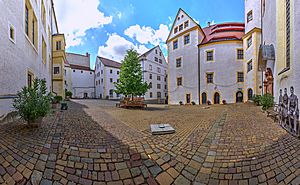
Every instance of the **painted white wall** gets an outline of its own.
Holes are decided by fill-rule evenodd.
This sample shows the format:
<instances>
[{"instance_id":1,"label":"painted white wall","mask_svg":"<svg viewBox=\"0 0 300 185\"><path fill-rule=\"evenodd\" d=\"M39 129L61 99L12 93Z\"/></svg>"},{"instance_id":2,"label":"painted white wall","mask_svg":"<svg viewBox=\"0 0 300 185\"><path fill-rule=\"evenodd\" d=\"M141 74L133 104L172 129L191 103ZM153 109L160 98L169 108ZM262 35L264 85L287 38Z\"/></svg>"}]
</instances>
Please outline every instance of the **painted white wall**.
<instances>
[{"instance_id":1,"label":"painted white wall","mask_svg":"<svg viewBox=\"0 0 300 185\"><path fill-rule=\"evenodd\" d=\"M72 87L73 97L76 98L84 98L84 93L87 93L89 99L90 98L95 98L95 94L94 77L94 72L91 70L87 71L89 70L72 69Z\"/></svg>"},{"instance_id":2,"label":"painted white wall","mask_svg":"<svg viewBox=\"0 0 300 185\"><path fill-rule=\"evenodd\" d=\"M47 83L48 91L50 91L51 83L51 60L52 55L51 50L51 38L49 41L49 34L51 35L56 32L48 33L48 28L51 27L51 17L48 12L52 10L50 5L52 1L48 0L45 0L46 16L46 29L44 29L41 18L41 1L30 0L32 7L33 7L38 24L38 47L35 49L29 40L26 35L24 26L25 14L25 0L4 0L0 2L0 49L1 53L0 58L0 97L6 97L9 95L15 95L23 87L27 85L27 72L30 71L36 76L33 77L46 79ZM6 101L0 101L0 115L5 114L10 110L11 104ZM42 38L43 36L47 46L47 61L45 65L42 61ZM11 24L14 28L15 32L15 42L12 42L9 38L9 30Z\"/></svg>"},{"instance_id":3,"label":"painted white wall","mask_svg":"<svg viewBox=\"0 0 300 185\"><path fill-rule=\"evenodd\" d=\"M257 28L261 28L261 0L245 0L245 32L247 33L252 30L252 29L256 27ZM247 22L247 15L252 9L253 20L248 23Z\"/></svg>"},{"instance_id":4,"label":"painted white wall","mask_svg":"<svg viewBox=\"0 0 300 185\"><path fill-rule=\"evenodd\" d=\"M206 46L202 46L199 48L200 58L200 83L201 95L204 91L207 95L207 99L212 103L214 102L214 95L217 91L220 95L220 103L222 103L222 100L226 100L227 103L236 103L236 94L239 90L243 92L243 87L244 83L237 83L237 72L243 72L243 60L237 60L237 49L242 49L242 42L230 42L225 44L226 43L219 44L217 43ZM206 61L206 51L214 50L214 61ZM207 84L206 73L214 73L214 84Z\"/></svg>"},{"instance_id":5,"label":"painted white wall","mask_svg":"<svg viewBox=\"0 0 300 185\"><path fill-rule=\"evenodd\" d=\"M181 101L186 104L186 94L191 94L191 102L199 103L199 89L198 78L199 74L198 73L198 45L203 38L201 34L198 30L194 30L190 32L190 44L184 46L184 36L180 36L178 39L178 49L173 50L173 42L168 42L168 60L169 76L168 74L169 80L168 84L169 100L169 104L179 104L180 100ZM191 26L195 25L192 19L189 18L184 12L180 11L179 16L181 21L176 20L174 26L175 27L179 25L189 19ZM182 58L182 67L177 69L176 65L176 59L180 57ZM182 81L183 85L178 87L177 86L177 77L182 77ZM173 39L174 27L171 31L171 35L170 39Z\"/></svg>"},{"instance_id":6,"label":"painted white wall","mask_svg":"<svg viewBox=\"0 0 300 185\"><path fill-rule=\"evenodd\" d=\"M119 76L118 71L120 74L120 69L112 67L106 66L102 63L100 59L97 57L95 65L95 85L97 80L98 81L96 87L96 98L109 99L120 99L121 97L121 95L117 95L114 91L111 97L110 93L110 90L116 90L114 82L115 84L119 78ZM109 80L112 79L112 82ZM112 74L111 72L112 69ZM102 81L103 78L103 83ZM103 70L103 74L102 72Z\"/></svg>"},{"instance_id":7,"label":"painted white wall","mask_svg":"<svg viewBox=\"0 0 300 185\"><path fill-rule=\"evenodd\" d=\"M149 100L166 99L168 95L168 88L167 77L168 65L162 52L159 46L157 46L150 52L145 56L140 57L141 61L141 64L143 72L143 77L144 81L148 84L152 83L152 88L151 88L146 92L145 96L145 100ZM158 94L159 91L161 94L161 98L158 98L157 94ZM157 84L160 84L161 88L159 89L157 88ZM157 76L160 76L160 80L158 80ZM156 57L158 61L156 63L155 59ZM150 74L152 75L152 79L150 79ZM160 64L159 62L161 59L162 63ZM159 67L160 71L159 73L158 69ZM152 92L152 98L150 95ZM149 67L152 66L151 68Z\"/></svg>"}]
</instances>

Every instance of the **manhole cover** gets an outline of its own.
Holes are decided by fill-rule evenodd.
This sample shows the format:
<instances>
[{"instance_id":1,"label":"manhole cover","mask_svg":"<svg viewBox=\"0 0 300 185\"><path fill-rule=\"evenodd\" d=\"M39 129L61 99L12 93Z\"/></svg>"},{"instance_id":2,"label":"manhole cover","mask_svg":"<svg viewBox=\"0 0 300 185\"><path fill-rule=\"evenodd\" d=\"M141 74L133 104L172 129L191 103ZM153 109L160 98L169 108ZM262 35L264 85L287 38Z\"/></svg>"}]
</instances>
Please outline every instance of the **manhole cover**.
<instances>
[{"instance_id":1,"label":"manhole cover","mask_svg":"<svg viewBox=\"0 0 300 185\"><path fill-rule=\"evenodd\" d=\"M175 129L169 124L151 124L150 126L151 132L153 135L157 135L170 134L175 133Z\"/></svg>"}]
</instances>

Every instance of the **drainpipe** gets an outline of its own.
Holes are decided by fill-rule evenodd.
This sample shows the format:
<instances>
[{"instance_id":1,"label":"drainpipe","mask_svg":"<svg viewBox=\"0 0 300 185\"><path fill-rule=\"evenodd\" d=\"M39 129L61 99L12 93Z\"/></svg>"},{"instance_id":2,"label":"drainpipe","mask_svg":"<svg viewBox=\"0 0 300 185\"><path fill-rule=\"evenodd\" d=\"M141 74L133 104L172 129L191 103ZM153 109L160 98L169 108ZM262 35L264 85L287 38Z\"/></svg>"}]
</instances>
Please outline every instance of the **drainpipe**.
<instances>
[{"instance_id":1,"label":"drainpipe","mask_svg":"<svg viewBox=\"0 0 300 185\"><path fill-rule=\"evenodd\" d=\"M51 88L50 90L52 94L53 92L53 34L52 36L53 29L52 24L53 26L53 14L54 4L52 0L51 1L51 11L50 16L51 16L50 18L51 22L50 20L51 28L51 34L50 32L51 36L51 62L50 66L51 80Z\"/></svg>"},{"instance_id":2,"label":"drainpipe","mask_svg":"<svg viewBox=\"0 0 300 185\"><path fill-rule=\"evenodd\" d=\"M199 106L201 103L201 98L200 97L201 95L200 90L201 92L200 83L200 50L198 45L197 44L198 58L198 69L197 67L198 71L198 94Z\"/></svg>"},{"instance_id":3,"label":"drainpipe","mask_svg":"<svg viewBox=\"0 0 300 185\"><path fill-rule=\"evenodd\" d=\"M263 1L265 0L261 0L261 31L262 29L261 34L261 47L263 44ZM263 69L261 69L262 71L261 72L262 78L261 76L262 80L261 84L262 86L262 97L264 95L264 91L263 76Z\"/></svg>"}]
</instances>

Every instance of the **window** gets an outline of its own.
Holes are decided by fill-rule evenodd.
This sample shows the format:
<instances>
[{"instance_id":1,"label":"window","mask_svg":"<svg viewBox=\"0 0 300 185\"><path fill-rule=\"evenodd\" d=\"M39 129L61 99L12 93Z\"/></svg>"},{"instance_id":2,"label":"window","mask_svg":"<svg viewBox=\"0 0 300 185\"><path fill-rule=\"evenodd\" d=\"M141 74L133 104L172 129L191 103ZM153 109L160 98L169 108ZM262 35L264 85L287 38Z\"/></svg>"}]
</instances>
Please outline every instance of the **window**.
<instances>
[{"instance_id":1,"label":"window","mask_svg":"<svg viewBox=\"0 0 300 185\"><path fill-rule=\"evenodd\" d=\"M161 92L157 92L157 98L161 98Z\"/></svg>"},{"instance_id":2,"label":"window","mask_svg":"<svg viewBox=\"0 0 300 185\"><path fill-rule=\"evenodd\" d=\"M184 43L185 45L190 43L190 35L188 34L189 35L185 35L184 38Z\"/></svg>"},{"instance_id":3,"label":"window","mask_svg":"<svg viewBox=\"0 0 300 185\"><path fill-rule=\"evenodd\" d=\"M176 59L176 66L177 68L181 67L181 58L177 58L179 59Z\"/></svg>"},{"instance_id":4,"label":"window","mask_svg":"<svg viewBox=\"0 0 300 185\"><path fill-rule=\"evenodd\" d=\"M103 70L101 70L101 74L103 74Z\"/></svg>"},{"instance_id":5,"label":"window","mask_svg":"<svg viewBox=\"0 0 300 185\"><path fill-rule=\"evenodd\" d=\"M237 59L239 60L243 60L244 58L244 54L243 49L238 49L237 52Z\"/></svg>"},{"instance_id":6,"label":"window","mask_svg":"<svg viewBox=\"0 0 300 185\"><path fill-rule=\"evenodd\" d=\"M110 74L114 73L113 72L112 68L110 71Z\"/></svg>"},{"instance_id":7,"label":"window","mask_svg":"<svg viewBox=\"0 0 300 185\"><path fill-rule=\"evenodd\" d=\"M183 29L183 25L182 23L179 27L179 31L182 31Z\"/></svg>"},{"instance_id":8,"label":"window","mask_svg":"<svg viewBox=\"0 0 300 185\"><path fill-rule=\"evenodd\" d=\"M159 59L159 63L162 64L162 59Z\"/></svg>"},{"instance_id":9,"label":"window","mask_svg":"<svg viewBox=\"0 0 300 185\"><path fill-rule=\"evenodd\" d=\"M177 26L174 30L174 34L176 34L178 32L178 28Z\"/></svg>"},{"instance_id":10,"label":"window","mask_svg":"<svg viewBox=\"0 0 300 185\"><path fill-rule=\"evenodd\" d=\"M120 71L117 71L118 76L120 73Z\"/></svg>"},{"instance_id":11,"label":"window","mask_svg":"<svg viewBox=\"0 0 300 185\"><path fill-rule=\"evenodd\" d=\"M27 79L27 83L28 87L31 87L33 83L33 75L30 73L28 73Z\"/></svg>"},{"instance_id":12,"label":"window","mask_svg":"<svg viewBox=\"0 0 300 185\"><path fill-rule=\"evenodd\" d=\"M187 28L189 25L189 21L186 21L184 24L184 28Z\"/></svg>"},{"instance_id":13,"label":"window","mask_svg":"<svg viewBox=\"0 0 300 185\"><path fill-rule=\"evenodd\" d=\"M213 73L208 73L206 74L207 78L207 83L210 84L208 83L213 83Z\"/></svg>"},{"instance_id":14,"label":"window","mask_svg":"<svg viewBox=\"0 0 300 185\"><path fill-rule=\"evenodd\" d=\"M213 55L213 51L207 51L206 54L207 61L213 61L214 59Z\"/></svg>"},{"instance_id":15,"label":"window","mask_svg":"<svg viewBox=\"0 0 300 185\"><path fill-rule=\"evenodd\" d=\"M28 37L29 37L29 9L27 4L26 3L25 10L25 32Z\"/></svg>"},{"instance_id":16,"label":"window","mask_svg":"<svg viewBox=\"0 0 300 185\"><path fill-rule=\"evenodd\" d=\"M60 72L59 67L54 67L54 74L59 74Z\"/></svg>"},{"instance_id":17,"label":"window","mask_svg":"<svg viewBox=\"0 0 300 185\"><path fill-rule=\"evenodd\" d=\"M178 77L177 80L177 86L182 86L182 77Z\"/></svg>"},{"instance_id":18,"label":"window","mask_svg":"<svg viewBox=\"0 0 300 185\"><path fill-rule=\"evenodd\" d=\"M244 82L244 73L242 72L238 72L237 75L237 82Z\"/></svg>"},{"instance_id":19,"label":"window","mask_svg":"<svg viewBox=\"0 0 300 185\"><path fill-rule=\"evenodd\" d=\"M161 70L158 66L157 68L157 72L160 73L161 73Z\"/></svg>"},{"instance_id":20,"label":"window","mask_svg":"<svg viewBox=\"0 0 300 185\"><path fill-rule=\"evenodd\" d=\"M149 70L152 71L152 65L149 65Z\"/></svg>"},{"instance_id":21,"label":"window","mask_svg":"<svg viewBox=\"0 0 300 185\"><path fill-rule=\"evenodd\" d=\"M92 75L92 72L89 73Z\"/></svg>"},{"instance_id":22,"label":"window","mask_svg":"<svg viewBox=\"0 0 300 185\"><path fill-rule=\"evenodd\" d=\"M102 84L104 81L102 77L101 82Z\"/></svg>"},{"instance_id":23,"label":"window","mask_svg":"<svg viewBox=\"0 0 300 185\"><path fill-rule=\"evenodd\" d=\"M45 31L46 29L46 12L45 8L44 1L42 1L42 21Z\"/></svg>"},{"instance_id":24,"label":"window","mask_svg":"<svg viewBox=\"0 0 300 185\"><path fill-rule=\"evenodd\" d=\"M161 84L157 84L157 89L161 89Z\"/></svg>"},{"instance_id":25,"label":"window","mask_svg":"<svg viewBox=\"0 0 300 185\"><path fill-rule=\"evenodd\" d=\"M57 41L56 44L56 50L61 50L61 41Z\"/></svg>"},{"instance_id":26,"label":"window","mask_svg":"<svg viewBox=\"0 0 300 185\"><path fill-rule=\"evenodd\" d=\"M120 81L120 79L117 79L117 83L121 82Z\"/></svg>"},{"instance_id":27,"label":"window","mask_svg":"<svg viewBox=\"0 0 300 185\"><path fill-rule=\"evenodd\" d=\"M165 89L167 89L167 85L165 85Z\"/></svg>"},{"instance_id":28,"label":"window","mask_svg":"<svg viewBox=\"0 0 300 185\"><path fill-rule=\"evenodd\" d=\"M109 92L110 97L112 98L113 96L113 91L114 93L113 89L110 89Z\"/></svg>"},{"instance_id":29,"label":"window","mask_svg":"<svg viewBox=\"0 0 300 185\"><path fill-rule=\"evenodd\" d=\"M290 36L291 32L290 25L291 22L290 13L291 15L290 11L291 7L290 6L290 0L286 0L286 68L290 68L290 59L291 61L290 56L291 55L290 48L290 38L291 40Z\"/></svg>"},{"instance_id":30,"label":"window","mask_svg":"<svg viewBox=\"0 0 300 185\"><path fill-rule=\"evenodd\" d=\"M252 64L252 60L250 60L247 64L247 72L250 72L253 68Z\"/></svg>"},{"instance_id":31,"label":"window","mask_svg":"<svg viewBox=\"0 0 300 185\"><path fill-rule=\"evenodd\" d=\"M150 93L150 98L154 97L153 96L153 93L151 91Z\"/></svg>"},{"instance_id":32,"label":"window","mask_svg":"<svg viewBox=\"0 0 300 185\"><path fill-rule=\"evenodd\" d=\"M75 72L75 70L72 71Z\"/></svg>"},{"instance_id":33,"label":"window","mask_svg":"<svg viewBox=\"0 0 300 185\"><path fill-rule=\"evenodd\" d=\"M9 27L9 37L12 42L15 43L15 29L11 24Z\"/></svg>"},{"instance_id":34,"label":"window","mask_svg":"<svg viewBox=\"0 0 300 185\"><path fill-rule=\"evenodd\" d=\"M247 48L249 48L252 44L252 36L250 36L247 40Z\"/></svg>"},{"instance_id":35,"label":"window","mask_svg":"<svg viewBox=\"0 0 300 185\"><path fill-rule=\"evenodd\" d=\"M178 47L178 40L177 40L173 42L173 50L177 49Z\"/></svg>"},{"instance_id":36,"label":"window","mask_svg":"<svg viewBox=\"0 0 300 185\"><path fill-rule=\"evenodd\" d=\"M155 53L158 54L158 52L159 51L155 50Z\"/></svg>"},{"instance_id":37,"label":"window","mask_svg":"<svg viewBox=\"0 0 300 185\"><path fill-rule=\"evenodd\" d=\"M152 79L152 74L149 74L149 79Z\"/></svg>"},{"instance_id":38,"label":"window","mask_svg":"<svg viewBox=\"0 0 300 185\"><path fill-rule=\"evenodd\" d=\"M44 39L44 37L42 37L42 60L45 65L47 62L47 48L46 43Z\"/></svg>"},{"instance_id":39,"label":"window","mask_svg":"<svg viewBox=\"0 0 300 185\"><path fill-rule=\"evenodd\" d=\"M149 83L149 88L152 88L152 82Z\"/></svg>"},{"instance_id":40,"label":"window","mask_svg":"<svg viewBox=\"0 0 300 185\"><path fill-rule=\"evenodd\" d=\"M158 81L161 81L161 76L158 75L157 78Z\"/></svg>"},{"instance_id":41,"label":"window","mask_svg":"<svg viewBox=\"0 0 300 185\"><path fill-rule=\"evenodd\" d=\"M253 14L252 10L248 12L247 15L247 23L253 20Z\"/></svg>"},{"instance_id":42,"label":"window","mask_svg":"<svg viewBox=\"0 0 300 185\"><path fill-rule=\"evenodd\" d=\"M167 77L165 77L164 79L165 83L167 81Z\"/></svg>"},{"instance_id":43,"label":"window","mask_svg":"<svg viewBox=\"0 0 300 185\"><path fill-rule=\"evenodd\" d=\"M160 52L160 56L162 56L162 52Z\"/></svg>"},{"instance_id":44,"label":"window","mask_svg":"<svg viewBox=\"0 0 300 185\"><path fill-rule=\"evenodd\" d=\"M110 78L110 83L113 83L113 78Z\"/></svg>"},{"instance_id":45,"label":"window","mask_svg":"<svg viewBox=\"0 0 300 185\"><path fill-rule=\"evenodd\" d=\"M82 73L83 73L82 69L81 72Z\"/></svg>"},{"instance_id":46,"label":"window","mask_svg":"<svg viewBox=\"0 0 300 185\"><path fill-rule=\"evenodd\" d=\"M155 58L155 62L158 62L158 58L156 56Z\"/></svg>"}]
</instances>

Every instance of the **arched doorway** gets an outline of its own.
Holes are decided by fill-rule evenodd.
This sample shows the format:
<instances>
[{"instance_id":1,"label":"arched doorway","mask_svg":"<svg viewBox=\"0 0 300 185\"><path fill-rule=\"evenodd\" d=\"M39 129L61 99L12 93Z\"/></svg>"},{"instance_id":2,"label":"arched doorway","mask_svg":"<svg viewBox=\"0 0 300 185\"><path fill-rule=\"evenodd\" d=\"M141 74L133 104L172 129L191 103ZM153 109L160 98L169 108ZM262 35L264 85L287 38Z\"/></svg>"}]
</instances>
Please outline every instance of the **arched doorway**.
<instances>
[{"instance_id":1,"label":"arched doorway","mask_svg":"<svg viewBox=\"0 0 300 185\"><path fill-rule=\"evenodd\" d=\"M202 94L202 104L206 104L207 102L207 95L204 91Z\"/></svg>"},{"instance_id":2,"label":"arched doorway","mask_svg":"<svg viewBox=\"0 0 300 185\"><path fill-rule=\"evenodd\" d=\"M253 98L253 91L250 87L250 89L248 89L248 100L252 100Z\"/></svg>"},{"instance_id":3,"label":"arched doorway","mask_svg":"<svg viewBox=\"0 0 300 185\"><path fill-rule=\"evenodd\" d=\"M217 91L214 95L214 104L220 104L220 95Z\"/></svg>"},{"instance_id":4,"label":"arched doorway","mask_svg":"<svg viewBox=\"0 0 300 185\"><path fill-rule=\"evenodd\" d=\"M242 103L243 101L243 92L239 91L236 93L236 103Z\"/></svg>"}]
</instances>

